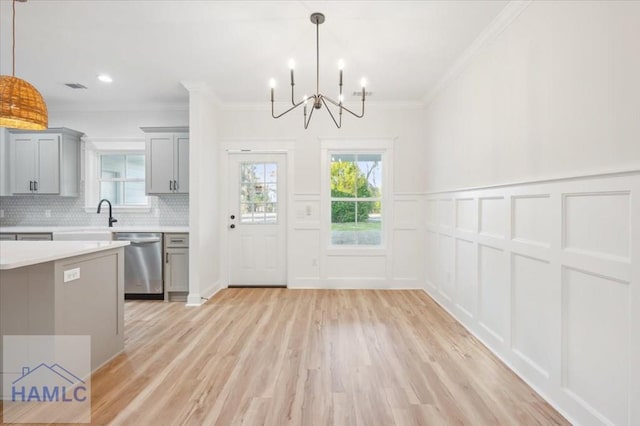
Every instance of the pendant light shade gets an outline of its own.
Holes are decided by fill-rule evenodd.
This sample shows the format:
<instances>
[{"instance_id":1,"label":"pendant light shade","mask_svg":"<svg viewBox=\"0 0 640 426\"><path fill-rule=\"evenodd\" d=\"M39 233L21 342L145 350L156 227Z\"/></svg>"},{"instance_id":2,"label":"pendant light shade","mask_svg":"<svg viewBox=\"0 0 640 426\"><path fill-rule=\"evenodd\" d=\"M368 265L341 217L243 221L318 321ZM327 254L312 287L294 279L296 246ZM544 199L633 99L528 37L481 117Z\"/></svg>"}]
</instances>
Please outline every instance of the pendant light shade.
<instances>
[{"instance_id":1,"label":"pendant light shade","mask_svg":"<svg viewBox=\"0 0 640 426\"><path fill-rule=\"evenodd\" d=\"M36 88L25 80L15 77L15 38L16 26L15 22L16 12L16 1L25 2L27 0L13 0L12 5L12 76L4 75L0 75L0 127L4 127L16 129L35 130L44 130L48 128L48 113L46 105L42 96Z\"/></svg>"},{"instance_id":2,"label":"pendant light shade","mask_svg":"<svg viewBox=\"0 0 640 426\"><path fill-rule=\"evenodd\" d=\"M47 108L42 96L35 87L26 81L16 77L3 75L0 78L0 127L31 130L43 130L48 128L48 115Z\"/></svg>"}]
</instances>

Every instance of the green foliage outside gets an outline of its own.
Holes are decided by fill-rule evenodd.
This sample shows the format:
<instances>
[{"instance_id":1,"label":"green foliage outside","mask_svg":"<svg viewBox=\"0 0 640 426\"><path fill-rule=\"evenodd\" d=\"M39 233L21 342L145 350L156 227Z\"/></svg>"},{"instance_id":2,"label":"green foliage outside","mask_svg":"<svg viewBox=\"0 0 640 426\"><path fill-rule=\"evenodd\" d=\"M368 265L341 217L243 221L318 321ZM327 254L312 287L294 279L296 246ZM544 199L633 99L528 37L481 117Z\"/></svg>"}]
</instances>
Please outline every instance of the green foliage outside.
<instances>
[{"instance_id":1,"label":"green foliage outside","mask_svg":"<svg viewBox=\"0 0 640 426\"><path fill-rule=\"evenodd\" d=\"M334 198L343 198L347 199L356 197L361 198L378 197L378 189L370 186L367 176L358 167L356 163L345 161L331 162L331 196ZM345 223L366 222L369 218L370 213L375 212L379 212L381 203L372 201L359 201L357 202L353 201L333 201L331 214L332 218L332 223Z\"/></svg>"}]
</instances>

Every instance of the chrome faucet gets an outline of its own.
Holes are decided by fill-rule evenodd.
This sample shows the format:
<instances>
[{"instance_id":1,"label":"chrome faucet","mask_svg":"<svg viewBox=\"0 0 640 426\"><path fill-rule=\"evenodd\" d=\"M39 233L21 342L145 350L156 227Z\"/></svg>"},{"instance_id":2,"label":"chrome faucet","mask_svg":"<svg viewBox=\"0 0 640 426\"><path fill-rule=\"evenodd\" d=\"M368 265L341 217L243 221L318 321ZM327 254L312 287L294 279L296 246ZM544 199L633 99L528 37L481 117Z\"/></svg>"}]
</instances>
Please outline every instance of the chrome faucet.
<instances>
[{"instance_id":1,"label":"chrome faucet","mask_svg":"<svg viewBox=\"0 0 640 426\"><path fill-rule=\"evenodd\" d=\"M101 199L99 203L97 209L97 213L100 214L101 210L101 206L103 202L107 203L109 207L109 212L108 225L109 227L113 227L113 223L118 221L114 218L112 216L112 206L111 202L107 199Z\"/></svg>"}]
</instances>

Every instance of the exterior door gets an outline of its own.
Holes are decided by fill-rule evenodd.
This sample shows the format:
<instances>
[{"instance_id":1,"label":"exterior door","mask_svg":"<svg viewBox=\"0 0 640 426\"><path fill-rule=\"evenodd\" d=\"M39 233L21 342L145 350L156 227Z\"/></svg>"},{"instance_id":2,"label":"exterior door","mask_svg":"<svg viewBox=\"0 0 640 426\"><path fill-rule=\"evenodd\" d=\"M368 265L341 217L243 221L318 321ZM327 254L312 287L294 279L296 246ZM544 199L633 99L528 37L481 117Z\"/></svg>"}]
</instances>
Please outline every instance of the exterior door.
<instances>
[{"instance_id":1,"label":"exterior door","mask_svg":"<svg viewBox=\"0 0 640 426\"><path fill-rule=\"evenodd\" d=\"M286 154L253 154L231 153L229 157L229 197L228 202L229 280L229 285L254 286L286 285L286 182Z\"/></svg>"}]
</instances>

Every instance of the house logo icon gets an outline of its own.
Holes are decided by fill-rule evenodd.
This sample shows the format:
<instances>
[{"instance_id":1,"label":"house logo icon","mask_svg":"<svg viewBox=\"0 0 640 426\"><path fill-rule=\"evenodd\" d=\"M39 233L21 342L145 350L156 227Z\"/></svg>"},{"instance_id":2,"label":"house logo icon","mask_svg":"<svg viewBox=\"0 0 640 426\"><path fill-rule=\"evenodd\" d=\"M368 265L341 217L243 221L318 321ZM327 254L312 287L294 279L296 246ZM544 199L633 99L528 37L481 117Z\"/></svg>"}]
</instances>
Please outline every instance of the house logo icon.
<instances>
[{"instance_id":1,"label":"house logo icon","mask_svg":"<svg viewBox=\"0 0 640 426\"><path fill-rule=\"evenodd\" d=\"M57 363L50 365L41 363L35 367L31 368L26 366L22 368L22 376L12 382L11 397L11 402L83 402L87 400L87 389L85 381L84 381Z\"/></svg>"}]
</instances>

